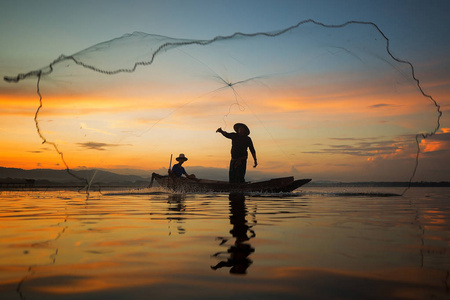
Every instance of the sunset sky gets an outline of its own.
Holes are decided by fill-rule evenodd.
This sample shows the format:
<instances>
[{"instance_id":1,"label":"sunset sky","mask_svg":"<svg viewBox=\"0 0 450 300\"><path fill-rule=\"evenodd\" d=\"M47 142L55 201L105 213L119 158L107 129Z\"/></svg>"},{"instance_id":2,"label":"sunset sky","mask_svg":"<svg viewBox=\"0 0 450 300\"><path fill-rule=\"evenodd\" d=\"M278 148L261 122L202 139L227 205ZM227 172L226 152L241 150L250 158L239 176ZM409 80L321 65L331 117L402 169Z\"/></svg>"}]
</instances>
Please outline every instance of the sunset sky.
<instances>
[{"instance_id":1,"label":"sunset sky","mask_svg":"<svg viewBox=\"0 0 450 300\"><path fill-rule=\"evenodd\" d=\"M386 42L372 25L353 24L340 29L323 28L309 23L276 38L241 37L204 46L193 45L170 48L157 55L153 64L139 67L135 72L107 75L82 68L69 59L56 64L52 73L41 78L40 85L43 106L38 116L42 139L37 132L34 117L39 104L36 76L15 83L0 81L0 167L64 169L64 164L52 143L56 145L70 168L99 168L142 175L168 167L170 154L185 153L189 159L185 167L198 172L208 170L217 178L226 177L231 142L214 131L219 127L231 132L235 122L243 122L249 126L258 157L259 167L249 170L247 177L253 179L283 175L324 180L352 181L361 180L390 181L408 181L414 169L416 152L415 134L432 132L436 128L438 113L434 103L422 95L411 75L411 68L392 59L386 51ZM45 68L64 53L102 70L112 70L132 67L135 62L148 61L159 44L184 40L210 40L217 36L228 36L234 33L276 32L310 19L329 25L342 24L351 20L375 23L390 40L390 51L396 58L411 62L424 92L437 101L443 113L439 131L428 139L420 139L421 156L414 181L450 181L450 38L449 1L136 1L106 1L3 1L0 5L0 68L3 78Z\"/></svg>"}]
</instances>

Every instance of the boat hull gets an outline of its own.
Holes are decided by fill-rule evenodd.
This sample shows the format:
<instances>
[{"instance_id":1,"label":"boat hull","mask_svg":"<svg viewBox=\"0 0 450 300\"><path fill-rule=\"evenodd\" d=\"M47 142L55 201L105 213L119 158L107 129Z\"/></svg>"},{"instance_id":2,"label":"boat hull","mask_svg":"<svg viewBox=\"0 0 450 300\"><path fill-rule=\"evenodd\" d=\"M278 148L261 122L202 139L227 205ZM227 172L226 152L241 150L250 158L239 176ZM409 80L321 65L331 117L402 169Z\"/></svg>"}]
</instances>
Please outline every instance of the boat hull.
<instances>
[{"instance_id":1,"label":"boat hull","mask_svg":"<svg viewBox=\"0 0 450 300\"><path fill-rule=\"evenodd\" d=\"M249 182L241 184L231 184L225 181L221 181L202 179L173 178L168 176L164 176L153 172L152 177L152 181L154 180L161 186L176 192L238 192L242 193L257 192L272 193L291 192L311 181L311 179L306 179L294 180L294 176L271 179L266 181L254 182Z\"/></svg>"}]
</instances>

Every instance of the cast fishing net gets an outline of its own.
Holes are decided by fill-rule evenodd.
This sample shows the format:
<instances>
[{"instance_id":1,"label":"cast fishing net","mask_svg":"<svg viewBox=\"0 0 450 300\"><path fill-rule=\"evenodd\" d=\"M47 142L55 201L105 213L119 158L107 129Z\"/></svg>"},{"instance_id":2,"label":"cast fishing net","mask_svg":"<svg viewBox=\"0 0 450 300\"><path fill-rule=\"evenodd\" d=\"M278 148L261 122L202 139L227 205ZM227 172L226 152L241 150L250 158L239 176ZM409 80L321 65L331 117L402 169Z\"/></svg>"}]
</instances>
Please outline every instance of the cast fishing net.
<instances>
[{"instance_id":1,"label":"cast fishing net","mask_svg":"<svg viewBox=\"0 0 450 300\"><path fill-rule=\"evenodd\" d=\"M375 23L352 21L337 25L326 25L310 19L283 30L257 33L237 33L208 40L178 39L137 32L95 45L71 55L62 55L47 66L38 70L4 78L9 81L35 80L40 104L35 115L36 129L42 141L56 151L55 160L61 160L69 173L72 168L122 168L155 169L166 165L170 153L186 153L192 165L208 167L226 168L229 160L229 144L214 132L219 127L231 132L234 122L245 122L249 127L258 154L260 177L272 173L327 179L412 181L417 170L421 141L438 130L441 111L435 100L422 89L412 64L391 51L388 39Z\"/></svg>"}]
</instances>

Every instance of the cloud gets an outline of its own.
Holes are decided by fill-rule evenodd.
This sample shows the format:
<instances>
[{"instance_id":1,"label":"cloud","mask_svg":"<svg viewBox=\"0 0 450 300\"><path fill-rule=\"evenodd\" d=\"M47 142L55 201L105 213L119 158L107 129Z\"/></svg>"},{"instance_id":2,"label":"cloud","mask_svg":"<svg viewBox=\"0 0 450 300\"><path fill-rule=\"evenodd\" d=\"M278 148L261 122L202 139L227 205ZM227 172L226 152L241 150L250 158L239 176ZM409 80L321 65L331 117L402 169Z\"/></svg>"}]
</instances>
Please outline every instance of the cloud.
<instances>
[{"instance_id":1,"label":"cloud","mask_svg":"<svg viewBox=\"0 0 450 300\"><path fill-rule=\"evenodd\" d=\"M362 141L371 140L375 140L378 138L368 137L366 138L329 138L330 140L345 141Z\"/></svg>"},{"instance_id":2,"label":"cloud","mask_svg":"<svg viewBox=\"0 0 450 300\"><path fill-rule=\"evenodd\" d=\"M354 165L350 164L327 164L328 166L339 167L351 167Z\"/></svg>"},{"instance_id":3,"label":"cloud","mask_svg":"<svg viewBox=\"0 0 450 300\"><path fill-rule=\"evenodd\" d=\"M83 148L85 148L89 150L94 150L103 151L107 149L107 148L123 146L128 146L131 144L111 144L96 142L87 142L85 143L77 143L77 145Z\"/></svg>"},{"instance_id":4,"label":"cloud","mask_svg":"<svg viewBox=\"0 0 450 300\"><path fill-rule=\"evenodd\" d=\"M389 140L381 141L376 138L330 138L330 140L337 141L345 141L352 142L352 144L333 144L325 146L318 150L314 151L302 152L308 154L343 154L362 157L363 156L373 157L374 156L380 156L391 155L398 152L398 150L404 148L401 146L405 143L399 141Z\"/></svg>"},{"instance_id":5,"label":"cloud","mask_svg":"<svg viewBox=\"0 0 450 300\"><path fill-rule=\"evenodd\" d=\"M369 108L378 108L393 107L397 107L397 105L387 104L383 103L379 103L379 104L370 105Z\"/></svg>"},{"instance_id":6,"label":"cloud","mask_svg":"<svg viewBox=\"0 0 450 300\"><path fill-rule=\"evenodd\" d=\"M448 128L443 128L441 133L440 131L439 131L434 135L426 139L422 139L420 142L421 151L424 153L436 152L449 151L450 149L450 133Z\"/></svg>"},{"instance_id":7,"label":"cloud","mask_svg":"<svg viewBox=\"0 0 450 300\"><path fill-rule=\"evenodd\" d=\"M449 128L442 128L441 130L444 132L440 132L438 131L435 135L428 138L426 139L428 140L445 141L450 141L450 132Z\"/></svg>"}]
</instances>

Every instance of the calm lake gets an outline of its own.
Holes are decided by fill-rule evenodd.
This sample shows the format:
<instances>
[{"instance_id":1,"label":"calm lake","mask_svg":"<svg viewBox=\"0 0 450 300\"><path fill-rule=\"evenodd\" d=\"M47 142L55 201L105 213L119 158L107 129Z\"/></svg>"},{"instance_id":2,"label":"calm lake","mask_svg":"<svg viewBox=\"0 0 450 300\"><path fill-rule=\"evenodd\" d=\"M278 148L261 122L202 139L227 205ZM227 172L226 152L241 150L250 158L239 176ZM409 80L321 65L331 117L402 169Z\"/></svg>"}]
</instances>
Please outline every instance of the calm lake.
<instances>
[{"instance_id":1,"label":"calm lake","mask_svg":"<svg viewBox=\"0 0 450 300\"><path fill-rule=\"evenodd\" d=\"M450 299L450 188L412 188L403 196L387 196L383 193L402 193L402 188L322 188L304 187L291 194L283 195L171 194L157 189L134 191L92 192L88 195L74 191L0 191L0 299L359 299Z\"/></svg>"}]
</instances>

